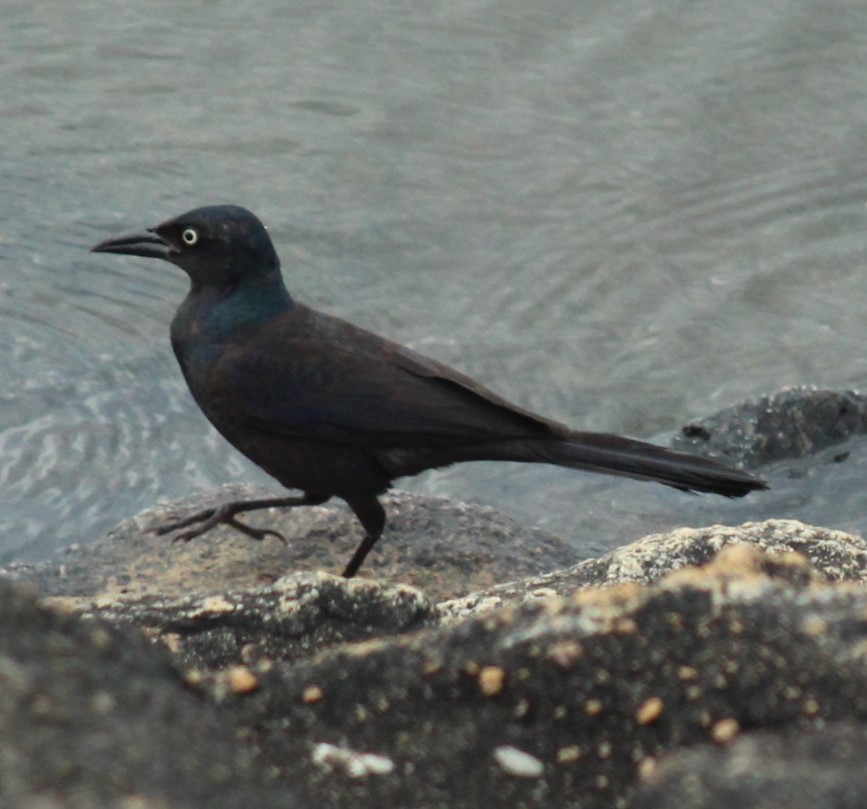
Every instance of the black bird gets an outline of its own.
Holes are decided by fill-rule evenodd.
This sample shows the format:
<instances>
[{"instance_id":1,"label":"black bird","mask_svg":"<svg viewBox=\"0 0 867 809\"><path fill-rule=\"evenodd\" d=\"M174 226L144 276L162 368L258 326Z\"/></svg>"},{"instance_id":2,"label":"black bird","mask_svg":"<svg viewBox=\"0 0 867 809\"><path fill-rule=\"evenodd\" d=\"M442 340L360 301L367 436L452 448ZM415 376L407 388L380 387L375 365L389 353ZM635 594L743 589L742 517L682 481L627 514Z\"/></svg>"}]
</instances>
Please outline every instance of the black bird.
<instances>
[{"instance_id":1,"label":"black bird","mask_svg":"<svg viewBox=\"0 0 867 809\"><path fill-rule=\"evenodd\" d=\"M204 414L228 441L287 488L301 490L302 496L234 502L159 527L158 534L186 528L176 539L189 540L224 522L259 540L268 534L236 520L237 513L270 507L321 504L335 495L346 501L367 532L342 574L353 577L384 530L385 513L378 499L396 479L458 462L492 460L544 463L658 482L685 491L704 491L736 498L767 486L762 481L720 463L611 434L580 432L511 404L464 375L443 364L351 324L294 301L284 285L279 260L266 229L257 217L239 206L221 205L197 208L149 229L102 241L92 251L160 258L177 265L190 276L191 288L171 323L171 343L191 392Z\"/></svg>"}]
</instances>

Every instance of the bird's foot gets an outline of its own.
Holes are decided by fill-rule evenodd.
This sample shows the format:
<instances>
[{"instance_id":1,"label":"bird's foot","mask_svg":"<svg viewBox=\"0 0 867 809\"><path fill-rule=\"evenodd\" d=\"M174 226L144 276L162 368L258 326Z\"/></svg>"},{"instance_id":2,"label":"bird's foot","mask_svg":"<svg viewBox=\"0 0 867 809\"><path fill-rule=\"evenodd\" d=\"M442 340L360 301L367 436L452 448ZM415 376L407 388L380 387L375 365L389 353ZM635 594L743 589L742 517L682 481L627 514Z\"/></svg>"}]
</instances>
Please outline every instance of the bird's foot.
<instances>
[{"instance_id":1,"label":"bird's foot","mask_svg":"<svg viewBox=\"0 0 867 809\"><path fill-rule=\"evenodd\" d=\"M220 524L226 524L255 540L260 541L269 536L274 536L286 545L286 539L278 532L268 529L260 529L254 528L242 522L235 516L238 512L252 510L249 503L243 502L233 502L212 508L206 509L181 519L168 521L147 531L162 536L186 528L172 538L172 542L187 542L209 531Z\"/></svg>"}]
</instances>

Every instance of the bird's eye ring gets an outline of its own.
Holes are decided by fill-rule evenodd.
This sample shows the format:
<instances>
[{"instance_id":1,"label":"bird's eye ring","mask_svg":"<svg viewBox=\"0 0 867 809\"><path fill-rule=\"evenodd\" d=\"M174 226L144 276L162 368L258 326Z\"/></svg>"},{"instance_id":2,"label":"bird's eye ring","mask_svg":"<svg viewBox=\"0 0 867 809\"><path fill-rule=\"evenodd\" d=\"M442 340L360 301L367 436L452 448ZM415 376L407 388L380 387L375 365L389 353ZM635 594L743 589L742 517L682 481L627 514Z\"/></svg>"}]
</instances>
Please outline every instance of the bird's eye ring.
<instances>
[{"instance_id":1,"label":"bird's eye ring","mask_svg":"<svg viewBox=\"0 0 867 809\"><path fill-rule=\"evenodd\" d=\"M198 232L195 228L189 227L182 231L181 237L184 243L188 246L194 246L199 240L199 236Z\"/></svg>"}]
</instances>

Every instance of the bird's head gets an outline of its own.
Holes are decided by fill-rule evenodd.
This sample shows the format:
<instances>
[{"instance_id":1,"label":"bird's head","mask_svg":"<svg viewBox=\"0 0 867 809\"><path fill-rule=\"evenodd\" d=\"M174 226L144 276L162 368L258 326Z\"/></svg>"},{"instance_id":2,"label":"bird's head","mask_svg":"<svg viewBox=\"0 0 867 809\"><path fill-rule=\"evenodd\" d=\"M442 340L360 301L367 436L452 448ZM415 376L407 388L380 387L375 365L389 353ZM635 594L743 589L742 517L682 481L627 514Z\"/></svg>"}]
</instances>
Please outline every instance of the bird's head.
<instances>
[{"instance_id":1,"label":"bird's head","mask_svg":"<svg viewBox=\"0 0 867 809\"><path fill-rule=\"evenodd\" d=\"M124 234L101 242L92 248L92 252L116 253L164 259L182 268L190 277L194 287L214 287L233 286L248 280L261 279L271 275L279 275L279 261L266 228L256 216L244 208L231 205L216 205L194 209L151 228Z\"/></svg>"}]
</instances>

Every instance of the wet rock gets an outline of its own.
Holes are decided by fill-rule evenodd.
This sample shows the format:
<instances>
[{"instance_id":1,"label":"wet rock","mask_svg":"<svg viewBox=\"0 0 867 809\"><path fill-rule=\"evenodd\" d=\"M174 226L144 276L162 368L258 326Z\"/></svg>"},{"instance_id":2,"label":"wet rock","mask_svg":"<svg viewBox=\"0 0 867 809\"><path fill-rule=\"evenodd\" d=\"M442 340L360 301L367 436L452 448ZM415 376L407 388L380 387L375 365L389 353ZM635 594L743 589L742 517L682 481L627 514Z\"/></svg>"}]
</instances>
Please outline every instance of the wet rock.
<instances>
[{"instance_id":1,"label":"wet rock","mask_svg":"<svg viewBox=\"0 0 867 809\"><path fill-rule=\"evenodd\" d=\"M867 433L867 396L855 391L824 390L807 387L791 387L720 411L712 416L691 422L672 441L672 446L680 450L719 458L754 469L782 460L805 457L842 442L853 436Z\"/></svg>"}]
</instances>

